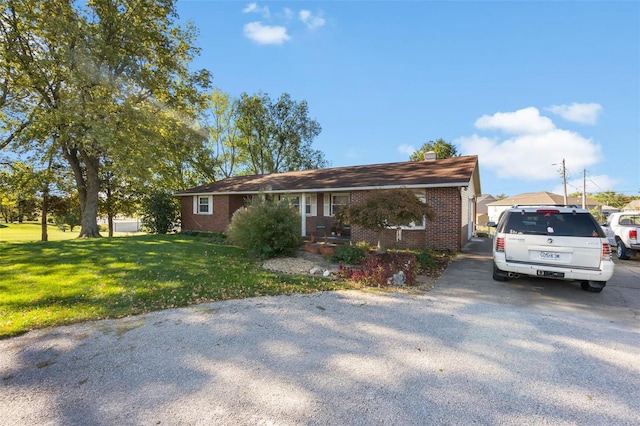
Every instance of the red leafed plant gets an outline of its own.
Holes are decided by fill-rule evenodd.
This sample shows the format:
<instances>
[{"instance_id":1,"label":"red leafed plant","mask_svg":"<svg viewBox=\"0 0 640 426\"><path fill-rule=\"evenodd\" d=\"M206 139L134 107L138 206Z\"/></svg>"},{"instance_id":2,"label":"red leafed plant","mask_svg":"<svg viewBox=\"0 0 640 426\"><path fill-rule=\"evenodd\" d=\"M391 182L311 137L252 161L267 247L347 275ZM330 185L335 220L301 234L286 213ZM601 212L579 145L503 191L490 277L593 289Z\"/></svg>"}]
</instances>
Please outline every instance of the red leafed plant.
<instances>
[{"instance_id":1,"label":"red leafed plant","mask_svg":"<svg viewBox=\"0 0 640 426\"><path fill-rule=\"evenodd\" d=\"M405 285L414 285L419 267L419 263L413 254L405 252L388 252L380 254L369 253L366 258L359 267L350 268L340 265L338 273L340 278L349 279L369 286L386 287L393 275L402 271L404 275Z\"/></svg>"}]
</instances>

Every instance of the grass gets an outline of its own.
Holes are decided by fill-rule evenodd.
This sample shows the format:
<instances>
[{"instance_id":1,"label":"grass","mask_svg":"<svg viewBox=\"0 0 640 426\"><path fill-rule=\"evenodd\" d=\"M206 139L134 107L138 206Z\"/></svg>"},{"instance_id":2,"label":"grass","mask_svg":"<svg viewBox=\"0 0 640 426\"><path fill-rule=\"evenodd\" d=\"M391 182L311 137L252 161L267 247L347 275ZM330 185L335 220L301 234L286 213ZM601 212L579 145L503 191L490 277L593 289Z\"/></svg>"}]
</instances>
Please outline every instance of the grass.
<instances>
[{"instance_id":1,"label":"grass","mask_svg":"<svg viewBox=\"0 0 640 426\"><path fill-rule=\"evenodd\" d=\"M0 223L0 243L14 242L41 241L41 224L32 222L26 223ZM58 241L74 239L78 237L80 230L80 226L74 228L73 232L69 231L63 232L55 225L49 223L47 232L49 241ZM132 233L126 233L116 232L113 236L128 236ZM100 232L104 236L108 235L108 232Z\"/></svg>"},{"instance_id":2,"label":"grass","mask_svg":"<svg viewBox=\"0 0 640 426\"><path fill-rule=\"evenodd\" d=\"M205 302L268 295L303 293L349 288L349 284L316 277L286 275L265 271L242 250L236 247L209 243L207 238L182 235L144 235L122 238L80 239L43 242L0 242L0 339L24 333L32 329L105 318L114 318ZM10 238L6 228L1 228L1 239Z\"/></svg>"}]
</instances>

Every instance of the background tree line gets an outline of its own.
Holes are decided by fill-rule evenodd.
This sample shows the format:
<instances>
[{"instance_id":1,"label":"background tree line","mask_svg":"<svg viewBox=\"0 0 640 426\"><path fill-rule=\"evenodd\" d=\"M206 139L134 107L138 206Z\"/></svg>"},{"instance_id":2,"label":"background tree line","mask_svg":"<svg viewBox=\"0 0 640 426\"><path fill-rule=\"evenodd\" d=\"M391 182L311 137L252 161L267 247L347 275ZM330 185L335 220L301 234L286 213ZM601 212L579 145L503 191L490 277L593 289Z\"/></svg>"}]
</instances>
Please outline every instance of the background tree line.
<instances>
[{"instance_id":1,"label":"background tree line","mask_svg":"<svg viewBox=\"0 0 640 426\"><path fill-rule=\"evenodd\" d=\"M95 0L88 2L29 0L6 0L0 7L0 156L4 164L1 175L2 207L6 220L25 217L37 206L44 218L58 196L77 198L82 237L99 237L97 218L100 212L112 219L117 213L129 213L151 192L171 192L237 174L268 173L326 166L323 154L312 148L313 139L322 131L320 125L309 117L307 102L296 102L286 93L274 100L264 93L246 94L235 100L218 90L211 91L211 76L208 70L190 71L189 64L200 51L195 44L197 30L190 24L178 25L174 0ZM46 236L46 219L43 223L43 240Z\"/></svg>"}]
</instances>

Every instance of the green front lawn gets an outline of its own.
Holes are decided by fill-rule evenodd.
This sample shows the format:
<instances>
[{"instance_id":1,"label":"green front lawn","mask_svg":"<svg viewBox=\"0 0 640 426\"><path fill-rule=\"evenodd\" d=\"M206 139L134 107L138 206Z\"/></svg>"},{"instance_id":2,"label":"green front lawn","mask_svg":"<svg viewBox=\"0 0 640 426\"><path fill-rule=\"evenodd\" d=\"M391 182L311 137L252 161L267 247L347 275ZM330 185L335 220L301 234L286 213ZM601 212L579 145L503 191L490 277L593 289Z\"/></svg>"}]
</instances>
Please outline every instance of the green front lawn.
<instances>
[{"instance_id":1,"label":"green front lawn","mask_svg":"<svg viewBox=\"0 0 640 426\"><path fill-rule=\"evenodd\" d=\"M211 301L269 295L301 293L348 288L349 284L315 277L283 275L265 271L242 250L236 247L209 243L205 237L178 235L145 235L117 238L21 243L0 242L0 339L16 335L32 329L87 320L121 317L151 311Z\"/></svg>"},{"instance_id":2,"label":"green front lawn","mask_svg":"<svg viewBox=\"0 0 640 426\"><path fill-rule=\"evenodd\" d=\"M0 223L0 243L13 242L41 241L41 224L33 222L26 222L24 223ZM80 226L75 227L73 232L69 231L68 226L65 232L61 230L55 225L49 224L47 228L48 240L53 241L70 240L78 237L80 230ZM115 232L113 236L129 236L133 233ZM101 232L102 236L107 236L109 232Z\"/></svg>"}]
</instances>

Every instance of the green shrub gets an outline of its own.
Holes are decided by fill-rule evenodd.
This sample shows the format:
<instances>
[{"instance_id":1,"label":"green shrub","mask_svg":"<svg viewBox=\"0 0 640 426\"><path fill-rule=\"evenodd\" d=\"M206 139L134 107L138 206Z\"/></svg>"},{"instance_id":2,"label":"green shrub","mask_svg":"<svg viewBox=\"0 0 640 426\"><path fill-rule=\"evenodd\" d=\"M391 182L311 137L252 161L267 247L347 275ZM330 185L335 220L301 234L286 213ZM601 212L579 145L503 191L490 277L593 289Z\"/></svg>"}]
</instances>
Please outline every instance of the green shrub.
<instances>
[{"instance_id":1,"label":"green shrub","mask_svg":"<svg viewBox=\"0 0 640 426\"><path fill-rule=\"evenodd\" d=\"M436 262L432 251L425 249L421 250L412 250L410 251L416 258L418 262L420 269L423 270L433 269L436 266Z\"/></svg>"},{"instance_id":2,"label":"green shrub","mask_svg":"<svg viewBox=\"0 0 640 426\"><path fill-rule=\"evenodd\" d=\"M286 201L274 201L254 199L249 207L235 211L227 231L228 238L235 244L246 249L252 254L264 259L280 256L293 255L301 243L300 231L301 227L301 218L297 210L293 209Z\"/></svg>"},{"instance_id":3,"label":"green shrub","mask_svg":"<svg viewBox=\"0 0 640 426\"><path fill-rule=\"evenodd\" d=\"M143 226L149 233L166 234L174 227L174 223L178 218L180 214L180 206L178 201L175 196L167 192L154 192L145 197L142 202L142 222Z\"/></svg>"},{"instance_id":4,"label":"green shrub","mask_svg":"<svg viewBox=\"0 0 640 426\"><path fill-rule=\"evenodd\" d=\"M332 262L341 262L353 265L361 263L366 257L367 253L367 247L359 245L342 245L338 246L334 249L334 253L331 257Z\"/></svg>"}]
</instances>

